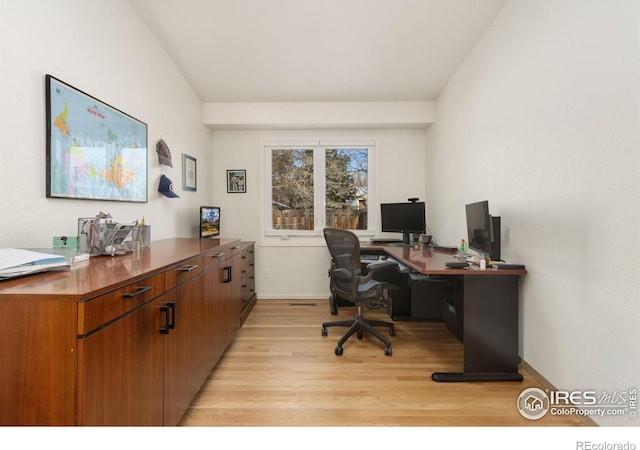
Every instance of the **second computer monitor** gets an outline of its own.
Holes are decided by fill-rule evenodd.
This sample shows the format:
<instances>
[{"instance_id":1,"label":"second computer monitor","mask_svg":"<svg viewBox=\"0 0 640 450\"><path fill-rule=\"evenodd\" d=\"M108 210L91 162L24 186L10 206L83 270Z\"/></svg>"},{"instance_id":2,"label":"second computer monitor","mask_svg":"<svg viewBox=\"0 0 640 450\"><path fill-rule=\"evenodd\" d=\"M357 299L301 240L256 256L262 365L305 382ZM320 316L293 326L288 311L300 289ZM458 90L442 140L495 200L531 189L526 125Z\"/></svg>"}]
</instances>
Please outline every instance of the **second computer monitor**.
<instances>
[{"instance_id":1,"label":"second computer monitor","mask_svg":"<svg viewBox=\"0 0 640 450\"><path fill-rule=\"evenodd\" d=\"M382 232L395 232L403 234L403 245L411 245L411 234L424 234L426 231L426 213L425 202L416 202L392 203L381 203L381 220Z\"/></svg>"},{"instance_id":2,"label":"second computer monitor","mask_svg":"<svg viewBox=\"0 0 640 450\"><path fill-rule=\"evenodd\" d=\"M491 216L489 210L489 202L486 200L465 205L467 232L469 248L483 255L489 256L493 260L500 260L501 246L500 242L501 238L500 233L501 217Z\"/></svg>"}]
</instances>

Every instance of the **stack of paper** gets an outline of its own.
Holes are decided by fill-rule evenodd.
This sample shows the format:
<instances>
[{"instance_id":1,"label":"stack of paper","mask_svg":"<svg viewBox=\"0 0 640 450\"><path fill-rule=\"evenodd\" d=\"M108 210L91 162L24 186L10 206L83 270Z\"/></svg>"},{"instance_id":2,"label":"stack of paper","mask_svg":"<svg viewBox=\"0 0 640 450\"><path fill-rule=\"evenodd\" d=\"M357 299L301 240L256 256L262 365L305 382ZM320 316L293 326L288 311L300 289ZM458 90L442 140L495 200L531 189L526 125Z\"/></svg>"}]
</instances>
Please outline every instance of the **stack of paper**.
<instances>
[{"instance_id":1,"label":"stack of paper","mask_svg":"<svg viewBox=\"0 0 640 450\"><path fill-rule=\"evenodd\" d=\"M61 255L42 253L24 249L19 249L9 248L7 249L0 249L0 280L51 270L61 270L70 268L70 263Z\"/></svg>"}]
</instances>

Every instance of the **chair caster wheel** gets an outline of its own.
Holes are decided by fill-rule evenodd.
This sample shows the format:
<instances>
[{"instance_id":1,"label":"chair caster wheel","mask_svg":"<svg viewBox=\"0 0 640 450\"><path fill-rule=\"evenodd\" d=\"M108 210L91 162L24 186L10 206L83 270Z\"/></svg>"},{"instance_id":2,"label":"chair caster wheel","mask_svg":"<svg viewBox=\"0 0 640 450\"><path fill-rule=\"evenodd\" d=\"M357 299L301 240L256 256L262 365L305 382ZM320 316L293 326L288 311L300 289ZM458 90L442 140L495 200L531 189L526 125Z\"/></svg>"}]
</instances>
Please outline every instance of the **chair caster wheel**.
<instances>
[{"instance_id":1,"label":"chair caster wheel","mask_svg":"<svg viewBox=\"0 0 640 450\"><path fill-rule=\"evenodd\" d=\"M323 328L322 331L322 336L327 336L328 334L328 332L326 328Z\"/></svg>"},{"instance_id":2,"label":"chair caster wheel","mask_svg":"<svg viewBox=\"0 0 640 450\"><path fill-rule=\"evenodd\" d=\"M363 338L363 334L362 332L358 332L357 335L357 339L362 340Z\"/></svg>"},{"instance_id":3,"label":"chair caster wheel","mask_svg":"<svg viewBox=\"0 0 640 450\"><path fill-rule=\"evenodd\" d=\"M392 348L390 347L386 347L385 350L385 355L387 356L391 356L392 354Z\"/></svg>"},{"instance_id":4,"label":"chair caster wheel","mask_svg":"<svg viewBox=\"0 0 640 450\"><path fill-rule=\"evenodd\" d=\"M340 346L336 346L335 350L335 354L338 356L341 356L343 353L343 348Z\"/></svg>"},{"instance_id":5,"label":"chair caster wheel","mask_svg":"<svg viewBox=\"0 0 640 450\"><path fill-rule=\"evenodd\" d=\"M396 336L396 332L394 328L390 328L389 332L390 336Z\"/></svg>"}]
</instances>

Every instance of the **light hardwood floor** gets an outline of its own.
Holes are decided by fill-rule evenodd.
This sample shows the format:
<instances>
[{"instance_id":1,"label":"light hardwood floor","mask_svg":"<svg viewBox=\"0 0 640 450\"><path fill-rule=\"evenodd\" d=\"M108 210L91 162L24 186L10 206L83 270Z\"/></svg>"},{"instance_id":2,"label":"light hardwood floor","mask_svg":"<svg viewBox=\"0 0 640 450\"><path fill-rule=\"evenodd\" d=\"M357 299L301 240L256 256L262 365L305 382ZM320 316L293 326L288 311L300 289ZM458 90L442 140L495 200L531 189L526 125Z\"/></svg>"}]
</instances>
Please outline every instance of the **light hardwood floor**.
<instances>
[{"instance_id":1,"label":"light hardwood floor","mask_svg":"<svg viewBox=\"0 0 640 450\"><path fill-rule=\"evenodd\" d=\"M462 371L463 347L441 323L413 322L396 322L397 335L392 338L393 356L384 356L384 345L369 335L360 340L353 336L344 346L344 354L336 357L334 349L345 328L330 328L328 337L321 336L321 322L351 317L355 308L341 307L337 316L332 316L325 300L260 300L183 418L181 426L493 426L579 426L583 424L574 416L546 416L536 421L527 420L520 415L516 407L517 398L526 387L543 387L523 368L524 382L436 383L429 378L433 371ZM384 310L366 311L364 316L390 320Z\"/></svg>"}]
</instances>

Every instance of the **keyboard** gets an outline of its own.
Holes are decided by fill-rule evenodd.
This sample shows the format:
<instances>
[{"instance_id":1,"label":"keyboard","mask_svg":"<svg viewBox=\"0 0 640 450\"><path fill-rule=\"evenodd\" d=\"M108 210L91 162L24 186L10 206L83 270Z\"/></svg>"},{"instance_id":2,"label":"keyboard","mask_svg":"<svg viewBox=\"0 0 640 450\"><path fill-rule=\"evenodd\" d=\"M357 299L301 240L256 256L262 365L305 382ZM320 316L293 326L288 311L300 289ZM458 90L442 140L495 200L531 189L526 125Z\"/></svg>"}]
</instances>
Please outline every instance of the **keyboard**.
<instances>
[{"instance_id":1,"label":"keyboard","mask_svg":"<svg viewBox=\"0 0 640 450\"><path fill-rule=\"evenodd\" d=\"M375 238L371 239L372 244L373 243L398 243L402 242L402 239L384 238Z\"/></svg>"},{"instance_id":2,"label":"keyboard","mask_svg":"<svg viewBox=\"0 0 640 450\"><path fill-rule=\"evenodd\" d=\"M411 273L411 268L399 262L393 258L389 257L387 259L388 262L393 262L397 264L399 272L404 273Z\"/></svg>"}]
</instances>

